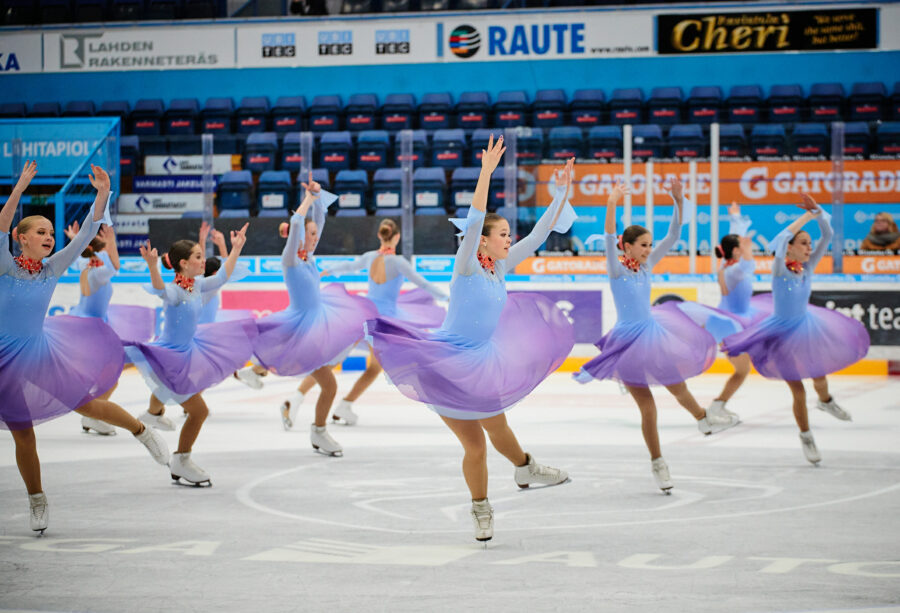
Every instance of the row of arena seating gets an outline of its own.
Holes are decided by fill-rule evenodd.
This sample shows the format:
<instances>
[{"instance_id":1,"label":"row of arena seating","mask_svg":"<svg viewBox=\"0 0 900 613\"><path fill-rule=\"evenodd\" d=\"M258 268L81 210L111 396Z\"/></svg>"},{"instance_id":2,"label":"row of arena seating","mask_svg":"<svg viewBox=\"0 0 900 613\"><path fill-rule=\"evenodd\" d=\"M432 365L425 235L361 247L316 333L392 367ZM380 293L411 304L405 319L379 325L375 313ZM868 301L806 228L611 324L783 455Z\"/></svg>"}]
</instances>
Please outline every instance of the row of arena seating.
<instances>
[{"instance_id":1,"label":"row of arena seating","mask_svg":"<svg viewBox=\"0 0 900 613\"><path fill-rule=\"evenodd\" d=\"M455 101L450 93L425 93L419 102L412 93L389 93L381 103L375 94L353 94L345 104L339 95L316 95L308 105L305 96L279 97L273 105L266 96L244 97L236 107L232 97L210 97L202 106L197 98L173 99L167 108L162 99L140 99L133 106L126 100L103 101L99 106L90 100L72 101L63 107L57 102L0 104L0 117L39 117L120 116L126 133L139 135L242 134L270 131L282 133L308 130L316 133L345 130L356 132L380 128L391 131L414 128L433 130L457 127L467 130L521 126L548 128L566 125L582 127L651 123L660 125L728 123L755 124L764 122L786 124L810 122L900 120L900 82L895 83L891 95L883 82L853 83L848 97L841 83L812 84L807 97L800 85L772 85L767 98L759 85L734 86L725 98L721 87L693 87L686 98L680 87L656 87L645 97L641 88L613 89L608 100L602 89L575 90L570 100L564 89L537 89L532 100L524 90L498 92L495 101L487 91L461 92Z\"/></svg>"},{"instance_id":2,"label":"row of arena seating","mask_svg":"<svg viewBox=\"0 0 900 613\"><path fill-rule=\"evenodd\" d=\"M266 217L285 217L298 205L303 191L287 171L266 171L260 174L255 184L251 171L241 170L224 173L217 184L217 206L220 216L241 217L255 215ZM399 212L402 176L402 170L381 168L375 172L371 182L367 172L359 170L340 170L331 182L327 169L314 169L313 176L323 187L339 195L339 200L330 207L330 213L343 215L390 214ZM419 168L414 171L413 185L415 214L465 214L464 209L469 206L480 172L480 166L454 169L448 182L445 168ZM494 181L489 195L488 208L491 212L504 205L503 181Z\"/></svg>"},{"instance_id":3,"label":"row of arena seating","mask_svg":"<svg viewBox=\"0 0 900 613\"><path fill-rule=\"evenodd\" d=\"M803 123L794 125L789 133L782 124L758 124L749 128L740 124L721 124L719 156L724 159L768 159L789 156L796 159L821 159L831 154L831 135L827 124ZM623 129L619 126L596 126L586 131L572 126L550 128L546 135L540 128L517 128L516 161L525 165L571 158L612 161L623 157ZM399 134L373 130L355 133L345 131L324 133L314 149L313 164L332 172L349 169L368 171L400 166L403 162ZM412 162L414 167L430 166L448 168L480 165L481 154L492 134L499 137L499 132L489 129L477 129L468 137L462 129L413 132ZM242 154L242 168L257 173L269 170L299 171L302 161L300 133L280 135L273 132L248 134L244 141L233 136L214 137L214 153ZM679 124L664 131L663 127L651 124L633 126L632 156L639 159L658 158L695 159L709 157L709 138L697 124ZM121 138L121 163L123 174L142 174L142 160L146 155L198 155L202 151L201 136L171 137L140 137L131 135ZM866 122L845 123L844 156L857 159L873 155L896 157L900 154L900 122L879 123L873 133Z\"/></svg>"}]
</instances>

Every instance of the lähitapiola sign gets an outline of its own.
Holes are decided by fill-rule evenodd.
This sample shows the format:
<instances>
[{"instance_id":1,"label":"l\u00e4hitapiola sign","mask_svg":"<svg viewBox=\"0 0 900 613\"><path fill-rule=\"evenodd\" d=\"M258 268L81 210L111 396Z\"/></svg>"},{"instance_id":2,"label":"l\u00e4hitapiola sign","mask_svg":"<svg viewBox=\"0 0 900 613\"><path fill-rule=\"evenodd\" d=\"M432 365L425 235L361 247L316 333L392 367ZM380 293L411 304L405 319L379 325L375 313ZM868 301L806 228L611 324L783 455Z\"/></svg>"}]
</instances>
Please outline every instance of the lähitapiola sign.
<instances>
[{"instance_id":1,"label":"l\u00e4hitapiola sign","mask_svg":"<svg viewBox=\"0 0 900 613\"><path fill-rule=\"evenodd\" d=\"M874 49L878 47L879 10L875 8L849 8L837 10L812 10L749 12L711 12L691 14L665 14L657 16L657 49L659 54L685 54L804 51L847 49Z\"/></svg>"}]
</instances>

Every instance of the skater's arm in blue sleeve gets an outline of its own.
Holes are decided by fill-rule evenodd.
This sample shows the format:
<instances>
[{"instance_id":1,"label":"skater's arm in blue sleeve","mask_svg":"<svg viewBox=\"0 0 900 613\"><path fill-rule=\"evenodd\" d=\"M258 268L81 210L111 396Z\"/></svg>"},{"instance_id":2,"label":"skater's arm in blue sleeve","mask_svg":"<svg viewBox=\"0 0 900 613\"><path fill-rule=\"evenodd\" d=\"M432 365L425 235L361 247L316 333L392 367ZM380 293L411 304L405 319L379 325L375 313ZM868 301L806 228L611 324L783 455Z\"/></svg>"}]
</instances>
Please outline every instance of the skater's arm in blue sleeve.
<instances>
[{"instance_id":1,"label":"skater's arm in blue sleeve","mask_svg":"<svg viewBox=\"0 0 900 613\"><path fill-rule=\"evenodd\" d=\"M559 188L552 202L545 211L530 233L510 248L505 264L506 270L511 271L520 263L533 254L546 240L552 231L563 232L567 231L575 217L575 213L565 196L568 188L567 184L564 188ZM565 210L565 220L559 219ZM560 226L556 225L561 221Z\"/></svg>"},{"instance_id":2,"label":"skater's arm in blue sleeve","mask_svg":"<svg viewBox=\"0 0 900 613\"><path fill-rule=\"evenodd\" d=\"M465 222L465 227L461 243L456 255L454 266L454 274L463 276L473 274L478 266L476 255L480 240L486 211L477 209L475 206L470 206Z\"/></svg>"},{"instance_id":3,"label":"skater's arm in blue sleeve","mask_svg":"<svg viewBox=\"0 0 900 613\"><path fill-rule=\"evenodd\" d=\"M323 232L326 221L326 207L318 196L312 205L312 220L316 223L318 235L320 240ZM314 252L316 247L315 246L308 252L311 256Z\"/></svg>"},{"instance_id":4,"label":"skater's arm in blue sleeve","mask_svg":"<svg viewBox=\"0 0 900 613\"><path fill-rule=\"evenodd\" d=\"M371 251L363 254L357 257L352 260L334 263L329 264L324 270L325 276L339 276L343 274L351 273L360 271L370 266L373 259L377 252Z\"/></svg>"},{"instance_id":5,"label":"skater's arm in blue sleeve","mask_svg":"<svg viewBox=\"0 0 900 613\"><path fill-rule=\"evenodd\" d=\"M290 218L289 231L287 239L282 255L282 267L289 267L296 266L299 261L297 256L297 252L301 247L304 239L305 227L305 217L296 211Z\"/></svg>"},{"instance_id":6,"label":"skater's arm in blue sleeve","mask_svg":"<svg viewBox=\"0 0 900 613\"><path fill-rule=\"evenodd\" d=\"M70 241L68 245L48 258L47 265L54 276L60 277L79 256L97 233L104 219L95 220L95 204L91 208L87 216L74 238Z\"/></svg>"},{"instance_id":7,"label":"skater's arm in blue sleeve","mask_svg":"<svg viewBox=\"0 0 900 613\"><path fill-rule=\"evenodd\" d=\"M814 271L817 265L821 260L827 251L829 245L833 236L833 230L830 223L831 216L822 209L816 219L821 232L821 237L815 248L812 252L807 267L809 271Z\"/></svg>"},{"instance_id":8,"label":"skater's arm in blue sleeve","mask_svg":"<svg viewBox=\"0 0 900 613\"><path fill-rule=\"evenodd\" d=\"M611 279L621 276L626 271L624 267L618 259L617 248L617 237L613 234L605 233L604 236L606 251L607 273Z\"/></svg>"},{"instance_id":9,"label":"skater's arm in blue sleeve","mask_svg":"<svg viewBox=\"0 0 900 613\"><path fill-rule=\"evenodd\" d=\"M110 264L105 263L105 265L100 267L90 269L88 275L88 281L92 292L96 291L100 287L110 282L117 272L115 268Z\"/></svg>"},{"instance_id":10,"label":"skater's arm in blue sleeve","mask_svg":"<svg viewBox=\"0 0 900 613\"><path fill-rule=\"evenodd\" d=\"M412 264L402 257L398 257L393 260L400 275L401 274L412 283L425 290L433 297L438 300L446 300L450 297L437 286L429 282L413 268Z\"/></svg>"},{"instance_id":11,"label":"skater's arm in blue sleeve","mask_svg":"<svg viewBox=\"0 0 900 613\"><path fill-rule=\"evenodd\" d=\"M647 263L648 268L651 272L653 269L669 251L678 239L680 235L682 226L681 219L681 207L676 204L673 208L673 214L667 234L652 250L648 258Z\"/></svg>"},{"instance_id":12,"label":"skater's arm in blue sleeve","mask_svg":"<svg viewBox=\"0 0 900 613\"><path fill-rule=\"evenodd\" d=\"M6 231L0 231L0 275L5 275L15 268L15 263L9 249L9 240L10 234Z\"/></svg>"},{"instance_id":13,"label":"skater's arm in blue sleeve","mask_svg":"<svg viewBox=\"0 0 900 613\"><path fill-rule=\"evenodd\" d=\"M220 289L230 278L224 265L213 275L208 277L198 277L195 282L198 284L205 300L208 300L209 295L214 293Z\"/></svg>"}]
</instances>

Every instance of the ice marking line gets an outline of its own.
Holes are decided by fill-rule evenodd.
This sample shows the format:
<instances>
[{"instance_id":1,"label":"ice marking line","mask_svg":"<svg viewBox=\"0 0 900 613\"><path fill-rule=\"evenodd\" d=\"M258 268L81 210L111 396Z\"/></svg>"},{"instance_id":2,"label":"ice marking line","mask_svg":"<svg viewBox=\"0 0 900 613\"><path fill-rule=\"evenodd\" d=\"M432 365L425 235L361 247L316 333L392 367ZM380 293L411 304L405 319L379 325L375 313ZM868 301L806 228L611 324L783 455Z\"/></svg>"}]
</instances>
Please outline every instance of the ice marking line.
<instances>
[{"instance_id":1,"label":"ice marking line","mask_svg":"<svg viewBox=\"0 0 900 613\"><path fill-rule=\"evenodd\" d=\"M700 516L663 518L616 522L572 524L559 526L519 527L503 527L506 532L524 532L614 527L637 525L679 523L781 513L836 505L874 497L900 490L900 482L880 489L843 498L778 508ZM459 533L468 531L457 529L405 530L337 521L296 514L269 507L255 501L252 496L253 489L265 482L299 471L321 466L317 464L294 467L262 476L240 487L235 493L236 498L243 504L255 510L284 518L326 525L370 531L397 534L440 534Z\"/></svg>"}]
</instances>

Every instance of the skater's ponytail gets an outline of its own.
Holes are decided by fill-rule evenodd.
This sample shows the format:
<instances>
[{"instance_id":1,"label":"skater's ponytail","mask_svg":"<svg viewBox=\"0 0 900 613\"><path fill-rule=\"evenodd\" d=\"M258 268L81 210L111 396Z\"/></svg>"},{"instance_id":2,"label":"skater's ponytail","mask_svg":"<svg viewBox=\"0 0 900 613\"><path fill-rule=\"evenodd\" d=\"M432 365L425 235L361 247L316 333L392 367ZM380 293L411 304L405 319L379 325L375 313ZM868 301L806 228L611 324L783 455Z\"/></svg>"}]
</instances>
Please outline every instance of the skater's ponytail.
<instances>
[{"instance_id":1,"label":"skater's ponytail","mask_svg":"<svg viewBox=\"0 0 900 613\"><path fill-rule=\"evenodd\" d=\"M183 260L188 260L193 249L198 244L190 240L179 240L173 244L162 259L163 265L168 269L173 269L177 274L181 272L180 262Z\"/></svg>"},{"instance_id":2,"label":"skater's ponytail","mask_svg":"<svg viewBox=\"0 0 900 613\"><path fill-rule=\"evenodd\" d=\"M89 244L82 253L81 256L87 258L94 257L106 247L105 242L100 239L95 237Z\"/></svg>"},{"instance_id":3,"label":"skater's ponytail","mask_svg":"<svg viewBox=\"0 0 900 613\"><path fill-rule=\"evenodd\" d=\"M209 277L215 275L219 270L221 266L221 262L218 257L212 256L206 260L205 267L204 276Z\"/></svg>"}]
</instances>

